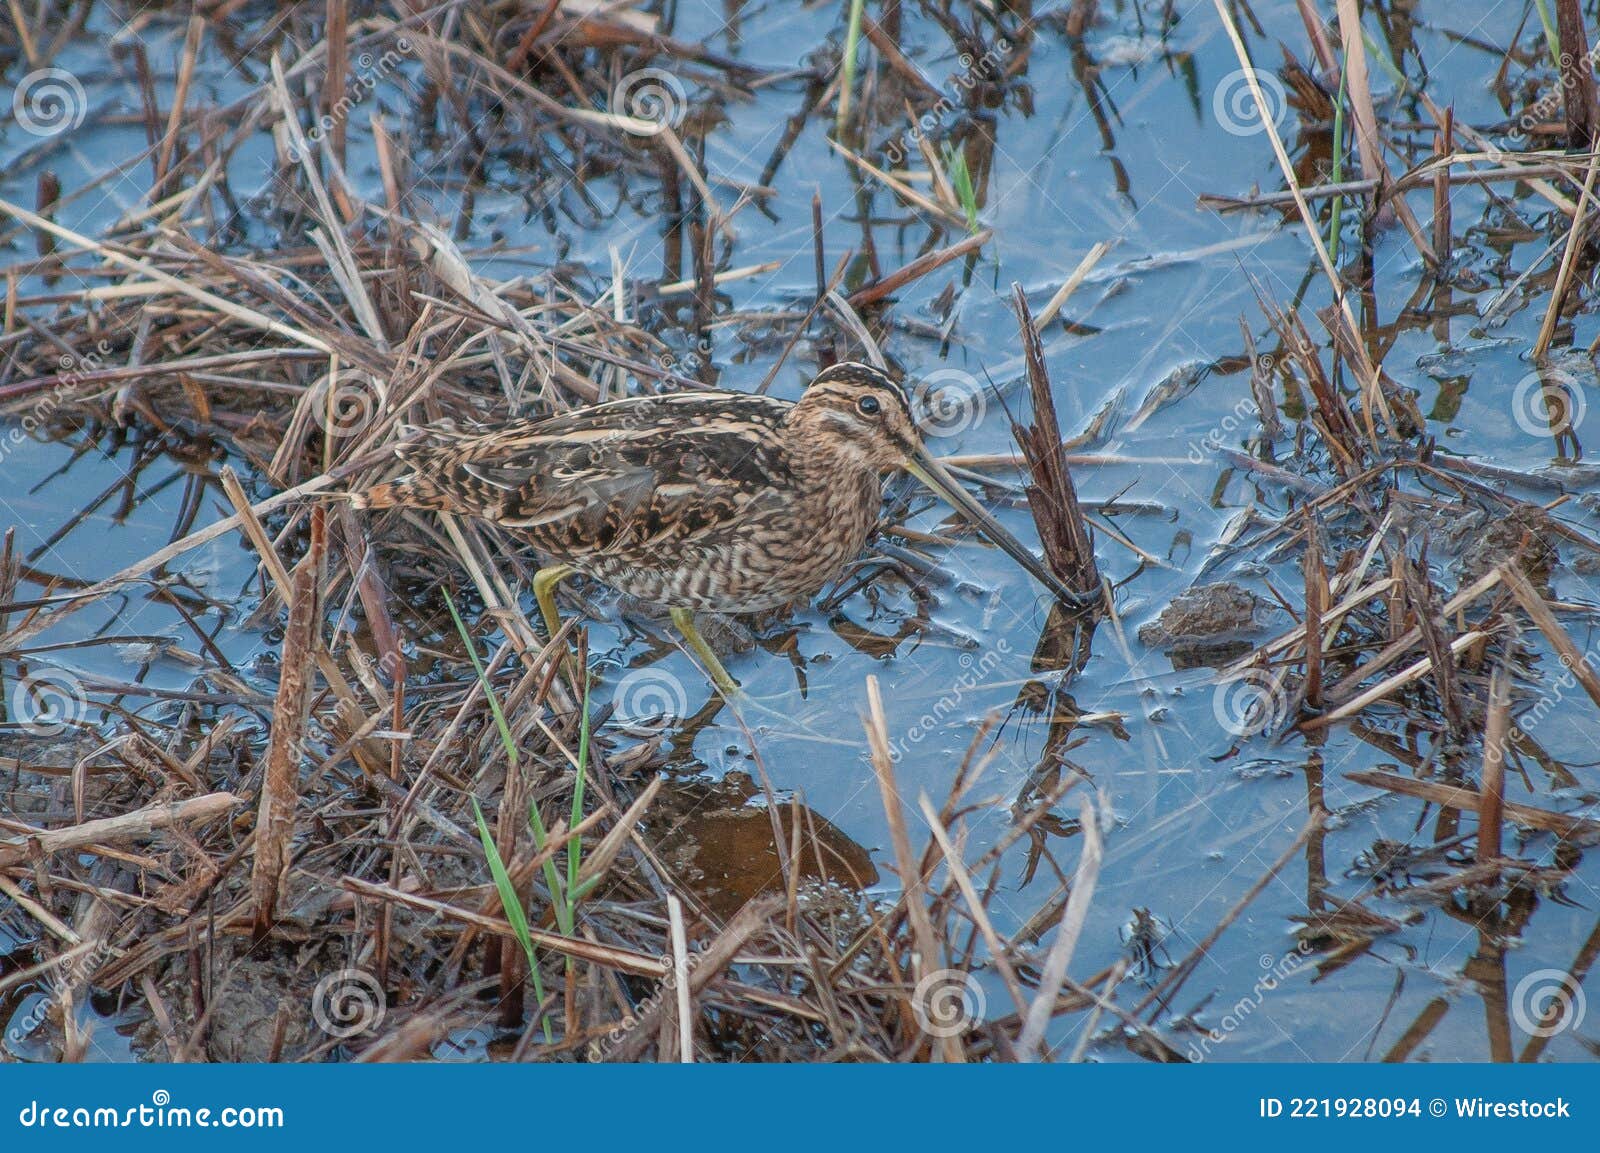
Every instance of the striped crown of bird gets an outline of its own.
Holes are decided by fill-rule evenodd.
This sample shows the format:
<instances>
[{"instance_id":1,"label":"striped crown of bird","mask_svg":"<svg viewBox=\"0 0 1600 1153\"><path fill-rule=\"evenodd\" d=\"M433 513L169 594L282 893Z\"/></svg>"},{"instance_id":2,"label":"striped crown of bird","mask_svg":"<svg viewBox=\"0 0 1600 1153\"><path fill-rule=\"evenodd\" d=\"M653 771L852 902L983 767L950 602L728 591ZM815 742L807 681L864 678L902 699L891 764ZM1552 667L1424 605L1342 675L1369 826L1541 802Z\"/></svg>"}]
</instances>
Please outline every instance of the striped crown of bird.
<instances>
[{"instance_id":1,"label":"striped crown of bird","mask_svg":"<svg viewBox=\"0 0 1600 1153\"><path fill-rule=\"evenodd\" d=\"M482 518L524 538L553 562L535 576L534 590L549 629L557 629L553 588L574 570L639 599L669 607L674 621L725 693L736 686L692 624L697 610L736 614L765 611L814 595L859 556L879 522L882 474L904 467L974 522L992 540L1059 596L1072 597L1059 580L992 518L924 448L905 387L875 367L849 361L821 370L797 401L719 391L696 391L622 399L543 419L513 421L471 432L431 428L423 439L398 445L404 475L352 495L357 507L435 510Z\"/></svg>"}]
</instances>

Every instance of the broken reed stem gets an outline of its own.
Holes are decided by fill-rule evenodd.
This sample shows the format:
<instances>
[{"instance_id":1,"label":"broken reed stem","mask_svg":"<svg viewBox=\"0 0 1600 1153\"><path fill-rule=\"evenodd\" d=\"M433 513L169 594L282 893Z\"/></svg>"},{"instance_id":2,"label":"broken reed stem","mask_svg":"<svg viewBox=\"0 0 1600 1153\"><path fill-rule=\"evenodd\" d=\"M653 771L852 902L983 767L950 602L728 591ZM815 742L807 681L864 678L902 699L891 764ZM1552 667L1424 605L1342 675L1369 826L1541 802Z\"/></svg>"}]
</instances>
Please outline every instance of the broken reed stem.
<instances>
[{"instance_id":1,"label":"broken reed stem","mask_svg":"<svg viewBox=\"0 0 1600 1153\"><path fill-rule=\"evenodd\" d=\"M26 833L22 840L0 841L0 869L21 863L35 853L44 856L58 851L79 850L95 845L110 844L142 838L160 829L191 822L201 823L222 815L243 803L243 798L231 792L216 792L182 801L151 805L127 814L90 820L59 830L37 830Z\"/></svg>"},{"instance_id":2,"label":"broken reed stem","mask_svg":"<svg viewBox=\"0 0 1600 1153\"><path fill-rule=\"evenodd\" d=\"M1433 656L1423 656L1405 669L1325 713L1306 719L1296 727L1303 733L1328 727L1348 717L1356 714L1400 688L1415 682L1436 669ZM1487 639L1492 634L1481 630L1470 630L1454 638L1441 654L1440 668L1444 663L1444 659L1458 655ZM1423 639L1425 634L1413 629L1413 640Z\"/></svg>"},{"instance_id":3,"label":"broken reed stem","mask_svg":"<svg viewBox=\"0 0 1600 1153\"><path fill-rule=\"evenodd\" d=\"M1568 148L1579 151L1588 151L1594 145L1596 138L1596 87L1583 20L1581 0L1555 0L1559 53L1557 58L1564 109Z\"/></svg>"},{"instance_id":4,"label":"broken reed stem","mask_svg":"<svg viewBox=\"0 0 1600 1153\"><path fill-rule=\"evenodd\" d=\"M682 900L670 892L667 897L674 976L676 985L679 1062L694 1064L692 995L689 980L689 963L687 939Z\"/></svg>"},{"instance_id":5,"label":"broken reed stem","mask_svg":"<svg viewBox=\"0 0 1600 1153\"><path fill-rule=\"evenodd\" d=\"M826 273L823 204L819 186L814 190L811 203L814 273L817 291L816 301L818 306L831 288Z\"/></svg>"},{"instance_id":6,"label":"broken reed stem","mask_svg":"<svg viewBox=\"0 0 1600 1153\"><path fill-rule=\"evenodd\" d=\"M1510 726L1510 663L1514 642L1508 640L1506 649L1496 661L1491 675L1484 735L1484 758L1480 788L1476 856L1479 863L1495 860L1501 856L1501 826L1503 817L1505 760Z\"/></svg>"},{"instance_id":7,"label":"broken reed stem","mask_svg":"<svg viewBox=\"0 0 1600 1153\"><path fill-rule=\"evenodd\" d=\"M1346 780L1429 801L1434 804L1468 813L1481 813L1483 793L1475 789L1375 770L1358 770L1345 773ZM1551 833L1564 840L1581 840L1589 844L1600 839L1600 821L1573 814L1566 814L1539 807L1506 801L1502 803L1503 818L1521 826Z\"/></svg>"},{"instance_id":8,"label":"broken reed stem","mask_svg":"<svg viewBox=\"0 0 1600 1153\"><path fill-rule=\"evenodd\" d=\"M1322 698L1322 620L1331 599L1323 557L1320 528L1314 515L1307 519L1306 547L1303 564L1305 587L1305 612L1303 624L1305 641L1305 669L1304 694L1306 703L1312 707L1320 707Z\"/></svg>"},{"instance_id":9,"label":"broken reed stem","mask_svg":"<svg viewBox=\"0 0 1600 1153\"><path fill-rule=\"evenodd\" d=\"M1596 705L1600 707L1600 679L1593 669L1593 657L1580 651L1568 633L1559 623L1546 601L1542 598L1519 568L1514 565L1505 565L1498 570L1505 585L1535 625L1557 651L1560 663L1574 675Z\"/></svg>"},{"instance_id":10,"label":"broken reed stem","mask_svg":"<svg viewBox=\"0 0 1600 1153\"><path fill-rule=\"evenodd\" d=\"M341 114L346 102L348 61L348 0L326 0L326 17L324 33L327 65L322 94L323 112L333 122L328 138L334 161L342 168L346 165L346 116Z\"/></svg>"},{"instance_id":11,"label":"broken reed stem","mask_svg":"<svg viewBox=\"0 0 1600 1153\"><path fill-rule=\"evenodd\" d=\"M899 269L886 275L878 282L851 294L848 299L851 306L858 309L874 303L954 260L980 249L992 236L992 230L985 229L954 244L916 259Z\"/></svg>"},{"instance_id":12,"label":"broken reed stem","mask_svg":"<svg viewBox=\"0 0 1600 1153\"><path fill-rule=\"evenodd\" d=\"M1354 122L1358 158L1362 174L1366 179L1378 182L1373 197L1381 195L1389 174L1383 161L1374 105L1371 97L1364 45L1362 41L1359 11L1355 0L1336 0L1336 12L1343 56L1341 87L1345 93L1349 104L1348 113Z\"/></svg>"},{"instance_id":13,"label":"broken reed stem","mask_svg":"<svg viewBox=\"0 0 1600 1153\"><path fill-rule=\"evenodd\" d=\"M205 17L194 11L190 17L183 46L180 66L168 118L155 165L156 177L148 196L151 202L159 201L161 191L170 176L174 152L183 123L183 117L205 26Z\"/></svg>"},{"instance_id":14,"label":"broken reed stem","mask_svg":"<svg viewBox=\"0 0 1600 1153\"><path fill-rule=\"evenodd\" d=\"M869 712L866 729L871 756L904 894L904 901L914 930L922 964L922 973L932 972L940 967L937 942L927 910L921 899L921 876L911 849L902 803L894 777L894 771L880 689L876 675L865 678Z\"/></svg>"},{"instance_id":15,"label":"broken reed stem","mask_svg":"<svg viewBox=\"0 0 1600 1153\"><path fill-rule=\"evenodd\" d=\"M1084 925L1097 881L1103 853L1098 813L1086 793L1081 796L1079 809L1082 849L1068 899L1063 910L1056 936L1039 977L1038 992L1029 1008L1016 1045L1017 1054L1024 1061L1036 1061L1043 1055L1046 1031L1053 1017L1057 1001Z\"/></svg>"},{"instance_id":16,"label":"broken reed stem","mask_svg":"<svg viewBox=\"0 0 1600 1153\"><path fill-rule=\"evenodd\" d=\"M1446 637L1448 623L1443 614L1436 611L1437 602L1426 556L1426 545L1414 560L1408 554L1409 534L1403 534L1401 547L1398 551L1404 601L1417 625L1433 677L1437 697L1451 739L1464 740L1467 728L1461 704L1453 654L1466 650L1456 648Z\"/></svg>"},{"instance_id":17,"label":"broken reed stem","mask_svg":"<svg viewBox=\"0 0 1600 1153\"><path fill-rule=\"evenodd\" d=\"M1041 537L1047 566L1079 597L1086 597L1101 585L1092 540L1068 466L1038 328L1031 315L1022 285L1013 283L1013 300L1025 354L1032 408L1031 424L1023 426L1012 419L1012 430L1028 465L1029 481L1025 487L1029 506Z\"/></svg>"},{"instance_id":18,"label":"broken reed stem","mask_svg":"<svg viewBox=\"0 0 1600 1153\"><path fill-rule=\"evenodd\" d=\"M1444 108L1435 137L1435 156L1440 162L1434 177L1433 246L1438 262L1436 273L1441 282L1447 281L1453 243L1450 189L1451 185L1449 166L1445 161L1453 151L1453 106Z\"/></svg>"},{"instance_id":19,"label":"broken reed stem","mask_svg":"<svg viewBox=\"0 0 1600 1153\"><path fill-rule=\"evenodd\" d=\"M299 794L299 772L310 702L310 688L318 604L317 567L314 555L308 553L293 570L288 597L288 616L281 653L280 672L262 789L259 797L251 888L255 906L254 933L259 940L271 931L274 913L286 885L292 853L292 840Z\"/></svg>"},{"instance_id":20,"label":"broken reed stem","mask_svg":"<svg viewBox=\"0 0 1600 1153\"><path fill-rule=\"evenodd\" d=\"M1035 330L1041 333L1051 322L1112 246L1112 241L1100 241L1093 246L1079 262L1060 289L1054 294L1035 318Z\"/></svg>"},{"instance_id":21,"label":"broken reed stem","mask_svg":"<svg viewBox=\"0 0 1600 1153\"><path fill-rule=\"evenodd\" d=\"M1600 152L1590 158L1578 205L1569 230L1562 260L1546 314L1531 354L1536 363L1546 355L1551 344L1581 247L1581 240L1587 229L1597 171L1600 164Z\"/></svg>"}]
</instances>

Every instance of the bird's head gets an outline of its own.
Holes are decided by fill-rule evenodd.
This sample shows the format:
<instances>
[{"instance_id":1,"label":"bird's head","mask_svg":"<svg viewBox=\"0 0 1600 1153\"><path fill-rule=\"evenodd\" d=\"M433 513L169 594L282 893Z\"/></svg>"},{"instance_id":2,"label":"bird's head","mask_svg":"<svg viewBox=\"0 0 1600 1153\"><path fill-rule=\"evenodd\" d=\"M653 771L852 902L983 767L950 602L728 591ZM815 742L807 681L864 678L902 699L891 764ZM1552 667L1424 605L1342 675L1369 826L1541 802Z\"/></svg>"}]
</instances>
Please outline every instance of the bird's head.
<instances>
[{"instance_id":1,"label":"bird's head","mask_svg":"<svg viewBox=\"0 0 1600 1153\"><path fill-rule=\"evenodd\" d=\"M904 468L967 518L987 537L1057 596L1071 603L1082 599L1072 592L973 498L927 448L919 432L910 395L903 385L872 365L846 361L825 369L813 379L795 408L792 421L812 435L814 446L836 457L883 472Z\"/></svg>"},{"instance_id":2,"label":"bird's head","mask_svg":"<svg viewBox=\"0 0 1600 1153\"><path fill-rule=\"evenodd\" d=\"M811 382L795 408L794 422L812 434L823 448L854 463L882 472L899 469L911 451L921 443L909 397L902 385L877 368L864 364L846 361L823 370Z\"/></svg>"}]
</instances>

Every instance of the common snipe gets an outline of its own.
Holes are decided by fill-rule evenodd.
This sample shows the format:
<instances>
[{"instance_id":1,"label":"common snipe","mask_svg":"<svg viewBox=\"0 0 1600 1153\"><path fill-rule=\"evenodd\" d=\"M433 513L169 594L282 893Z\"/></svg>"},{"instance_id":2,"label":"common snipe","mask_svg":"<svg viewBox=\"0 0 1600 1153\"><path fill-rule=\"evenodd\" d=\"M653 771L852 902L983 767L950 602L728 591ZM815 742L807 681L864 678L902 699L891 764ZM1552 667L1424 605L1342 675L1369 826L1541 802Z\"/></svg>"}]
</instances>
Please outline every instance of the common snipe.
<instances>
[{"instance_id":1,"label":"common snipe","mask_svg":"<svg viewBox=\"0 0 1600 1153\"><path fill-rule=\"evenodd\" d=\"M398 447L408 473L354 496L359 507L403 506L476 516L521 534L553 562L535 575L534 592L552 636L558 625L553 590L574 570L640 599L669 607L674 623L725 693L736 687L693 623L695 610L737 614L764 611L813 595L860 555L880 516L882 473L904 467L977 524L984 534L1065 601L1079 600L969 495L927 451L918 434L909 397L898 383L871 366L842 362L819 373L798 402L728 392L698 391L617 400L546 419L509 422L487 431L430 430L427 438Z\"/></svg>"}]
</instances>

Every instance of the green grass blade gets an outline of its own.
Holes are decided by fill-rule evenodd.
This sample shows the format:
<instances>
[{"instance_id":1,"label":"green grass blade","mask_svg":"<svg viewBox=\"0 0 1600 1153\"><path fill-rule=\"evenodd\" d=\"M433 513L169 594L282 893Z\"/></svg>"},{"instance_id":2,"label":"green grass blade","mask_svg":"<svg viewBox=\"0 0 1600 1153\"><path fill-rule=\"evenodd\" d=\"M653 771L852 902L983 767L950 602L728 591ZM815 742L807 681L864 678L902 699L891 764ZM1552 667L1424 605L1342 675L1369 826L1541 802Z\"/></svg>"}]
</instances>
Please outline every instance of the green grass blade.
<instances>
[{"instance_id":1,"label":"green grass blade","mask_svg":"<svg viewBox=\"0 0 1600 1153\"><path fill-rule=\"evenodd\" d=\"M446 591L445 600L485 695L511 765L515 769L519 763L516 747L505 715L488 681L484 667L475 650L470 635L451 597ZM547 860L543 868L560 930L565 935L571 936L573 924L569 900L563 890L559 872L552 861ZM535 802L529 802L530 824L534 837L536 850L542 851L548 839L544 824Z\"/></svg>"},{"instance_id":2,"label":"green grass blade","mask_svg":"<svg viewBox=\"0 0 1600 1153\"><path fill-rule=\"evenodd\" d=\"M1546 0L1535 0L1535 4L1544 32L1552 63L1559 72L1560 64L1559 34L1547 4Z\"/></svg>"},{"instance_id":3,"label":"green grass blade","mask_svg":"<svg viewBox=\"0 0 1600 1153\"><path fill-rule=\"evenodd\" d=\"M1413 86L1389 55L1386 49L1367 32L1363 26L1361 33L1368 57L1376 62L1399 87L1399 95L1404 95L1413 90Z\"/></svg>"},{"instance_id":4,"label":"green grass blade","mask_svg":"<svg viewBox=\"0 0 1600 1153\"><path fill-rule=\"evenodd\" d=\"M586 674L582 706L580 736L577 758L576 778L573 795L569 828L575 829L583 820L583 804L589 753L591 730L589 700L589 680ZM581 838L574 836L568 843L568 871L566 891L570 903L574 906L579 898L576 892L581 862Z\"/></svg>"},{"instance_id":5,"label":"green grass blade","mask_svg":"<svg viewBox=\"0 0 1600 1153\"><path fill-rule=\"evenodd\" d=\"M528 964L531 982L539 1005L543 1005L545 996L535 949L524 910L492 836L478 799L473 796L472 801L477 828L493 880L508 922L522 947ZM552 1034L548 1020L541 1013L542 1033L547 1044L552 1042Z\"/></svg>"},{"instance_id":6,"label":"green grass blade","mask_svg":"<svg viewBox=\"0 0 1600 1153\"><path fill-rule=\"evenodd\" d=\"M944 160L951 187L960 202L966 216L969 233L976 234L979 230L979 213L976 194L964 151L956 147L948 146L944 149Z\"/></svg>"},{"instance_id":7,"label":"green grass blade","mask_svg":"<svg viewBox=\"0 0 1600 1153\"><path fill-rule=\"evenodd\" d=\"M837 108L836 130L842 132L849 114L851 98L855 85L856 61L861 33L864 0L851 0L847 25L846 41L842 63L843 73Z\"/></svg>"},{"instance_id":8,"label":"green grass blade","mask_svg":"<svg viewBox=\"0 0 1600 1153\"><path fill-rule=\"evenodd\" d=\"M504 747L512 766L516 767L519 763L517 751L507 720L487 679L484 667L476 652L472 639L447 590L444 594L445 602L463 642L480 684L485 694Z\"/></svg>"},{"instance_id":9,"label":"green grass blade","mask_svg":"<svg viewBox=\"0 0 1600 1153\"><path fill-rule=\"evenodd\" d=\"M1341 64L1340 84L1336 106L1333 133L1331 182L1338 185L1343 179L1343 163L1345 152L1345 108L1347 97L1347 69ZM1344 198L1342 193L1333 197L1330 215L1329 238L1328 246L1331 262L1337 267Z\"/></svg>"},{"instance_id":10,"label":"green grass blade","mask_svg":"<svg viewBox=\"0 0 1600 1153\"><path fill-rule=\"evenodd\" d=\"M552 896L554 910L558 926L563 935L569 936L573 935L574 923L571 898L565 891L560 874L553 859L547 858L543 864L543 873ZM537 850L542 853L548 841L547 831L535 802L529 801L529 821Z\"/></svg>"}]
</instances>

